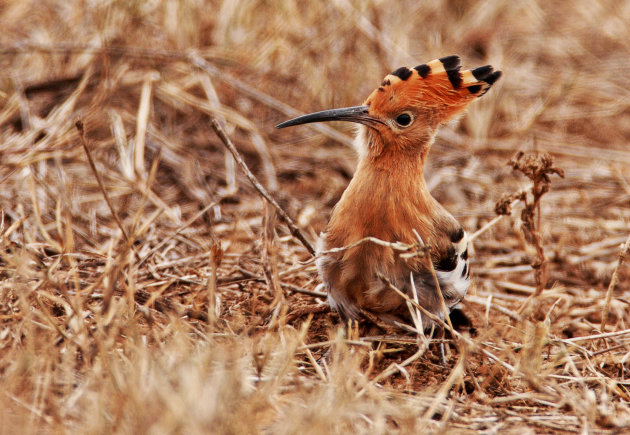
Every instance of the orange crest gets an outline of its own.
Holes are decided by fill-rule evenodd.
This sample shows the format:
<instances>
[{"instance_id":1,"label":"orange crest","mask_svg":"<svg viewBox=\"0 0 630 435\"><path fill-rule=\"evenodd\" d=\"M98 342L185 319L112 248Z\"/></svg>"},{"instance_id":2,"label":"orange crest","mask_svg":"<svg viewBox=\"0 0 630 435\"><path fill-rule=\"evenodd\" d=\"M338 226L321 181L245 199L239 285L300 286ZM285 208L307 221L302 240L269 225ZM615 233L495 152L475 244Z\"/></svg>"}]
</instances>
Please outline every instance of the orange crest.
<instances>
[{"instance_id":1,"label":"orange crest","mask_svg":"<svg viewBox=\"0 0 630 435\"><path fill-rule=\"evenodd\" d=\"M461 71L460 60L458 56L453 55L434 60L425 64L419 65L413 68L401 67L385 77L382 83L367 99L364 104L370 106L370 111L388 115L397 113L408 108L423 108L429 110L432 116L438 125L449 120L465 109L467 105L476 98L485 94L488 90L501 76L501 71L496 71L489 65L470 70Z\"/></svg>"}]
</instances>

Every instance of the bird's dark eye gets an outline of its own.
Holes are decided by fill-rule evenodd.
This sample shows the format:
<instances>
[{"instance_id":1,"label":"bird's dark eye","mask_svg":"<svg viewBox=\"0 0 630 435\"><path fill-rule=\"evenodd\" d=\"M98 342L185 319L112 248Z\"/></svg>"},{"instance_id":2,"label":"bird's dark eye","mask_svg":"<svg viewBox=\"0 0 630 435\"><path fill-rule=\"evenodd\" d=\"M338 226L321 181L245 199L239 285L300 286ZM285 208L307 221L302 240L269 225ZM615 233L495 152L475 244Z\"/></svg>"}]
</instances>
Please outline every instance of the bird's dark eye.
<instances>
[{"instance_id":1,"label":"bird's dark eye","mask_svg":"<svg viewBox=\"0 0 630 435\"><path fill-rule=\"evenodd\" d=\"M405 127L410 125L412 120L411 114L407 113L403 113L399 115L398 115L395 120L398 125L402 127Z\"/></svg>"}]
</instances>

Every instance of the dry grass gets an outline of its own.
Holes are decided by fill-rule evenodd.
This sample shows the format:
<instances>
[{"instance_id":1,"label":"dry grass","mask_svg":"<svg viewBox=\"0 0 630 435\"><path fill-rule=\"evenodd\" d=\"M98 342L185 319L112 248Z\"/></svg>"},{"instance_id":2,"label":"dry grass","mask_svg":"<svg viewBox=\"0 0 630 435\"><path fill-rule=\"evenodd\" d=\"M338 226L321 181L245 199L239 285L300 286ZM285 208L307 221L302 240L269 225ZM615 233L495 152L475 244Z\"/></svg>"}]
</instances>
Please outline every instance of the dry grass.
<instances>
[{"instance_id":1,"label":"dry grass","mask_svg":"<svg viewBox=\"0 0 630 435\"><path fill-rule=\"evenodd\" d=\"M630 86L630 1L348 1L238 1L90 2L47 0L0 2L0 422L0 433L116 432L189 433L340 433L357 432L620 433L630 430L630 269L620 254L630 231ZM434 194L472 233L493 221L473 242L472 257L474 284L463 305L476 330L449 340L411 336L366 336L364 331L342 329L336 316L323 309L315 268L307 250L296 240L231 159L210 124L217 119L250 168L312 243L352 174L355 162L348 125L322 125L279 132L272 126L297 112L359 104L388 71L456 52L469 67L490 63L505 71L502 80L459 121L443 129L430 156L429 182ZM506 164L517 150L551 152L566 178L552 177L550 190L533 211L549 284L539 292L532 264L540 257L520 221L521 201L510 216L495 219L495 202L531 185ZM75 122L82 121L92 168Z\"/></svg>"}]
</instances>

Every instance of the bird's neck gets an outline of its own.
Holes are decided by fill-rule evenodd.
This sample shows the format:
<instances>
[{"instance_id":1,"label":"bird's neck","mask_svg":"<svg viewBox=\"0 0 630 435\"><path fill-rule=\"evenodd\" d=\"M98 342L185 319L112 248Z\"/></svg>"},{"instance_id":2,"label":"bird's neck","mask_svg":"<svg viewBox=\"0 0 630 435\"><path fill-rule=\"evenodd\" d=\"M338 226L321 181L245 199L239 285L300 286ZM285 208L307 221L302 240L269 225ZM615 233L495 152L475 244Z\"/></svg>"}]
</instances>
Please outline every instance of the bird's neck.
<instances>
[{"instance_id":1,"label":"bird's neck","mask_svg":"<svg viewBox=\"0 0 630 435\"><path fill-rule=\"evenodd\" d=\"M434 221L440 217L436 214L442 209L429 192L423 174L424 160L419 157L412 159L393 159L387 162L380 161L376 163L366 156L360 162L353 178L333 212L329 226L329 246L341 246L367 236L372 236L391 241L399 240L409 242L414 240L412 230L416 229L423 238L429 233Z\"/></svg>"},{"instance_id":2,"label":"bird's neck","mask_svg":"<svg viewBox=\"0 0 630 435\"><path fill-rule=\"evenodd\" d=\"M360 173L370 174L373 177L385 177L390 180L392 177L409 181L415 183L415 187L421 188L420 184L425 185L424 176L425 154L421 154L408 152L393 152L383 151L378 157L368 156L360 159L355 176Z\"/></svg>"},{"instance_id":3,"label":"bird's neck","mask_svg":"<svg viewBox=\"0 0 630 435\"><path fill-rule=\"evenodd\" d=\"M424 176L424 156L412 155L399 156L382 154L378 159L365 158L360 161L356 172L348 189L357 192L355 198L370 202L376 202L385 205L404 208L408 206L421 211L428 211L435 201L428 190Z\"/></svg>"}]
</instances>

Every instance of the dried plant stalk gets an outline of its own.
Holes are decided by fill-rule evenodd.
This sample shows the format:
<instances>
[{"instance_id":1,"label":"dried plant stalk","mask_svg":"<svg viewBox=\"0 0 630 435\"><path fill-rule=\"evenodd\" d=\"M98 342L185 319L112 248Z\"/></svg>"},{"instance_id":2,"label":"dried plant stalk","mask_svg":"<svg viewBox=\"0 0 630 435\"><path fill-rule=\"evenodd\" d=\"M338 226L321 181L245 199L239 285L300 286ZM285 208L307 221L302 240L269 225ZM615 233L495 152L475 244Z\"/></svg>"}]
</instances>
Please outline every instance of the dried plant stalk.
<instances>
[{"instance_id":1,"label":"dried plant stalk","mask_svg":"<svg viewBox=\"0 0 630 435\"><path fill-rule=\"evenodd\" d=\"M608 319L609 309L613 291L617 283L619 270L623 264L626 256L630 250L630 234L626 240L620 251L618 258L617 264L614 271L612 276L606 293L605 302L602 313L602 318L600 326L600 330L603 332Z\"/></svg>"},{"instance_id":2,"label":"dried plant stalk","mask_svg":"<svg viewBox=\"0 0 630 435\"><path fill-rule=\"evenodd\" d=\"M536 250L536 259L530 264L535 271L536 291L534 296L540 295L547 283L547 259L544 251L543 240L540 230L541 213L540 208L540 201L543 195L549 191L551 184L550 175L555 174L564 178L564 170L553 166L553 158L547 153L526 155L522 152L518 152L508 163L514 170L522 173L532 181L531 193L532 199L528 200L528 192L519 192L502 198L497 204L495 209L498 215L510 214L513 202L518 199L525 203L520 217L523 224L523 228L526 239Z\"/></svg>"}]
</instances>

